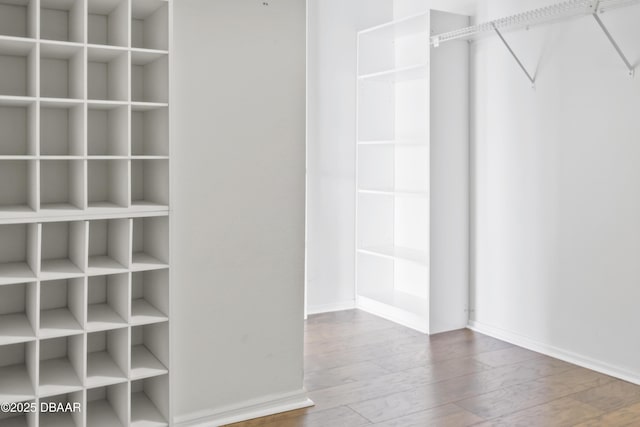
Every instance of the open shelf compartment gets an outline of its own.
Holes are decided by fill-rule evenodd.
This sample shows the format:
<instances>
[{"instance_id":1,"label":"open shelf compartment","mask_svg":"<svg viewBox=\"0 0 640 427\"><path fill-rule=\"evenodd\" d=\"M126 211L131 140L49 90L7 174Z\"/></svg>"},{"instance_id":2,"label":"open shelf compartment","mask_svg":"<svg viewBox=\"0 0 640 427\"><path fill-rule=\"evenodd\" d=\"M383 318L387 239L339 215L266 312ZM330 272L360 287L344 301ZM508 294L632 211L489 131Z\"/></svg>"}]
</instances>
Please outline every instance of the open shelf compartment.
<instances>
[{"instance_id":1,"label":"open shelf compartment","mask_svg":"<svg viewBox=\"0 0 640 427\"><path fill-rule=\"evenodd\" d=\"M80 43L84 43L84 20L85 12L83 0L40 0L40 6L41 10L40 19L40 39Z\"/></svg>"},{"instance_id":2,"label":"open shelf compartment","mask_svg":"<svg viewBox=\"0 0 640 427\"><path fill-rule=\"evenodd\" d=\"M0 402L6 403L27 401L35 398L35 394L34 390L37 366L36 342L27 342L0 346L0 390Z\"/></svg>"},{"instance_id":3,"label":"open shelf compartment","mask_svg":"<svg viewBox=\"0 0 640 427\"><path fill-rule=\"evenodd\" d=\"M129 152L128 130L129 128L129 112L127 107L120 106L120 107L113 106L109 108L100 108L90 107L88 111L88 156L128 156Z\"/></svg>"},{"instance_id":4,"label":"open shelf compartment","mask_svg":"<svg viewBox=\"0 0 640 427\"><path fill-rule=\"evenodd\" d=\"M133 48L160 50L168 51L168 39L169 17L168 2L163 0L132 0L132 32L131 36Z\"/></svg>"},{"instance_id":5,"label":"open shelf compartment","mask_svg":"<svg viewBox=\"0 0 640 427\"><path fill-rule=\"evenodd\" d=\"M129 359L127 351L128 339L128 328L88 333L87 336L87 377L85 385L90 388L122 383L127 381L126 371L128 371Z\"/></svg>"},{"instance_id":6,"label":"open shelf compartment","mask_svg":"<svg viewBox=\"0 0 640 427\"><path fill-rule=\"evenodd\" d=\"M84 345L84 335L76 335L72 336L46 339L40 341L40 368L38 394L42 397L50 396L78 391L83 388L81 378L83 378L85 370Z\"/></svg>"},{"instance_id":7,"label":"open shelf compartment","mask_svg":"<svg viewBox=\"0 0 640 427\"><path fill-rule=\"evenodd\" d=\"M40 399L39 412L39 427L84 427L84 407L85 409L84 394L82 391L78 391L44 398ZM43 411L43 407L48 409Z\"/></svg>"},{"instance_id":8,"label":"open shelf compartment","mask_svg":"<svg viewBox=\"0 0 640 427\"><path fill-rule=\"evenodd\" d=\"M129 101L128 69L129 65L128 54L124 51L93 47L88 49L87 82L88 100L117 101Z\"/></svg>"},{"instance_id":9,"label":"open shelf compartment","mask_svg":"<svg viewBox=\"0 0 640 427\"><path fill-rule=\"evenodd\" d=\"M84 100L84 68L85 64L84 49L82 46L69 45L60 45L42 42L40 52L41 61L40 66L40 96L44 98L67 98L80 100Z\"/></svg>"},{"instance_id":10,"label":"open shelf compartment","mask_svg":"<svg viewBox=\"0 0 640 427\"><path fill-rule=\"evenodd\" d=\"M37 292L36 283L24 283L19 284L0 286L0 346L19 343L23 342L34 341L36 336L33 327L36 323L37 315Z\"/></svg>"},{"instance_id":11,"label":"open shelf compartment","mask_svg":"<svg viewBox=\"0 0 640 427\"><path fill-rule=\"evenodd\" d=\"M142 217L132 219L133 236L132 255L132 270L137 271L159 269L168 267L169 247L169 222L167 217Z\"/></svg>"},{"instance_id":12,"label":"open shelf compartment","mask_svg":"<svg viewBox=\"0 0 640 427\"><path fill-rule=\"evenodd\" d=\"M2 79L0 79L0 96L8 96L31 97L36 96L37 80L37 50L35 44L26 42L19 42L0 39L0 68L2 71ZM4 20L4 16L0 19Z\"/></svg>"},{"instance_id":13,"label":"open shelf compartment","mask_svg":"<svg viewBox=\"0 0 640 427\"><path fill-rule=\"evenodd\" d=\"M104 276L93 276L88 278L88 300L87 323L87 330L92 332L119 328L127 326L127 321L129 310L129 273Z\"/></svg>"},{"instance_id":14,"label":"open shelf compartment","mask_svg":"<svg viewBox=\"0 0 640 427\"><path fill-rule=\"evenodd\" d=\"M152 206L168 206L169 198L169 165L168 160L131 160L131 189L132 205L135 207Z\"/></svg>"},{"instance_id":15,"label":"open shelf compartment","mask_svg":"<svg viewBox=\"0 0 640 427\"><path fill-rule=\"evenodd\" d=\"M41 339L73 335L82 334L85 316L85 278L78 278L43 281L40 284L40 324L39 335Z\"/></svg>"},{"instance_id":16,"label":"open shelf compartment","mask_svg":"<svg viewBox=\"0 0 640 427\"><path fill-rule=\"evenodd\" d=\"M122 47L127 47L129 38L129 18L128 1L124 0L88 0L88 19L87 26L89 44L117 46Z\"/></svg>"},{"instance_id":17,"label":"open shelf compartment","mask_svg":"<svg viewBox=\"0 0 640 427\"><path fill-rule=\"evenodd\" d=\"M169 419L168 409L169 407L169 380L168 375L159 376L131 382L131 427L165 427L169 425L167 420Z\"/></svg>"},{"instance_id":18,"label":"open shelf compartment","mask_svg":"<svg viewBox=\"0 0 640 427\"><path fill-rule=\"evenodd\" d=\"M169 137L168 108L164 107L155 109L143 110L136 110L134 106L131 116L131 151L133 156L169 156Z\"/></svg>"},{"instance_id":19,"label":"open shelf compartment","mask_svg":"<svg viewBox=\"0 0 640 427\"><path fill-rule=\"evenodd\" d=\"M88 175L88 205L90 209L94 208L98 209L125 208L129 206L129 162L126 160L88 160Z\"/></svg>"},{"instance_id":20,"label":"open shelf compartment","mask_svg":"<svg viewBox=\"0 0 640 427\"><path fill-rule=\"evenodd\" d=\"M429 173L430 167L429 160L430 153L428 145L359 145L358 188L362 190L377 191L409 196L428 196L430 178Z\"/></svg>"},{"instance_id":21,"label":"open shelf compartment","mask_svg":"<svg viewBox=\"0 0 640 427\"><path fill-rule=\"evenodd\" d=\"M168 320L169 306L169 269L148 271L132 273L131 314L131 325L140 325L164 322Z\"/></svg>"},{"instance_id":22,"label":"open shelf compartment","mask_svg":"<svg viewBox=\"0 0 640 427\"><path fill-rule=\"evenodd\" d=\"M37 155L37 106L35 102L26 101L24 102L6 102L0 101L0 128L2 131L0 134L0 156L33 156Z\"/></svg>"},{"instance_id":23,"label":"open shelf compartment","mask_svg":"<svg viewBox=\"0 0 640 427\"><path fill-rule=\"evenodd\" d=\"M85 138L84 109L83 105L70 105L62 103L50 102L45 101L41 102L40 115L40 156L85 156L85 151L84 142Z\"/></svg>"},{"instance_id":24,"label":"open shelf compartment","mask_svg":"<svg viewBox=\"0 0 640 427\"><path fill-rule=\"evenodd\" d=\"M48 280L64 279L78 277L82 277L86 268L86 254L85 250L86 232L86 226L84 221L76 221L74 222L60 222L42 223L42 230L41 270L40 275L41 279Z\"/></svg>"},{"instance_id":25,"label":"open shelf compartment","mask_svg":"<svg viewBox=\"0 0 640 427\"><path fill-rule=\"evenodd\" d=\"M87 390L87 405L86 418L87 426L96 427L121 427L128 426L129 402L129 393L130 384L118 384L95 388Z\"/></svg>"},{"instance_id":26,"label":"open shelf compartment","mask_svg":"<svg viewBox=\"0 0 640 427\"><path fill-rule=\"evenodd\" d=\"M28 38L37 38L37 4L36 0L0 0L0 36L4 36Z\"/></svg>"},{"instance_id":27,"label":"open shelf compartment","mask_svg":"<svg viewBox=\"0 0 640 427\"><path fill-rule=\"evenodd\" d=\"M135 380L158 376L168 373L169 347L169 331L168 322L136 326L131 327L131 366L130 379Z\"/></svg>"},{"instance_id":28,"label":"open shelf compartment","mask_svg":"<svg viewBox=\"0 0 640 427\"><path fill-rule=\"evenodd\" d=\"M154 56L132 54L132 68L131 75L132 101L137 102L164 103L168 103L168 56L162 54L157 60Z\"/></svg>"},{"instance_id":29,"label":"open shelf compartment","mask_svg":"<svg viewBox=\"0 0 640 427\"><path fill-rule=\"evenodd\" d=\"M4 427L33 427L37 425L37 412L28 412L26 413L0 413L0 425ZM21 402L20 403L30 408L34 407L37 403L33 400ZM43 427L47 427L44 424L39 424Z\"/></svg>"},{"instance_id":30,"label":"open shelf compartment","mask_svg":"<svg viewBox=\"0 0 640 427\"><path fill-rule=\"evenodd\" d=\"M0 160L0 216L5 216L14 217L23 214L35 212L38 204L37 189L37 162L34 160Z\"/></svg>"},{"instance_id":31,"label":"open shelf compartment","mask_svg":"<svg viewBox=\"0 0 640 427\"><path fill-rule=\"evenodd\" d=\"M24 283L35 281L39 263L38 258L38 224L9 224L7 225L0 225L0 286L13 284Z\"/></svg>"},{"instance_id":32,"label":"open shelf compartment","mask_svg":"<svg viewBox=\"0 0 640 427\"><path fill-rule=\"evenodd\" d=\"M84 209L85 203L85 194L84 190L85 180L85 162L81 160L63 160L42 160L40 163L40 200L42 211L79 210Z\"/></svg>"},{"instance_id":33,"label":"open shelf compartment","mask_svg":"<svg viewBox=\"0 0 640 427\"><path fill-rule=\"evenodd\" d=\"M113 274L126 272L130 262L130 225L128 219L113 219L111 220L98 220L89 222L89 252L88 273L92 276Z\"/></svg>"}]
</instances>

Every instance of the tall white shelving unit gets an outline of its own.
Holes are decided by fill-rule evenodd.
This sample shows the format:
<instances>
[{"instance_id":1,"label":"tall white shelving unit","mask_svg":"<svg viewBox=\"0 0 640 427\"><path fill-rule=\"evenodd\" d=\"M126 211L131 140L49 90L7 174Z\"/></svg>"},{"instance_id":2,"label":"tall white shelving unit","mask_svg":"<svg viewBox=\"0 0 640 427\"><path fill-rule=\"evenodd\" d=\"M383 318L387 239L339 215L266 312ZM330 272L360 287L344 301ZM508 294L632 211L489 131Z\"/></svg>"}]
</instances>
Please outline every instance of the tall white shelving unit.
<instances>
[{"instance_id":1,"label":"tall white shelving unit","mask_svg":"<svg viewBox=\"0 0 640 427\"><path fill-rule=\"evenodd\" d=\"M169 78L169 32L171 5L169 0L0 0L0 402L78 402L82 403L82 413L0 413L0 425L37 427L164 426L169 425Z\"/></svg>"},{"instance_id":2,"label":"tall white shelving unit","mask_svg":"<svg viewBox=\"0 0 640 427\"><path fill-rule=\"evenodd\" d=\"M357 307L426 333L434 333L465 327L467 323L468 285L468 48L467 42L455 42L439 48L430 48L430 34L469 26L469 17L438 11L426 12L394 20L358 33L358 76L356 234L356 281Z\"/></svg>"}]
</instances>

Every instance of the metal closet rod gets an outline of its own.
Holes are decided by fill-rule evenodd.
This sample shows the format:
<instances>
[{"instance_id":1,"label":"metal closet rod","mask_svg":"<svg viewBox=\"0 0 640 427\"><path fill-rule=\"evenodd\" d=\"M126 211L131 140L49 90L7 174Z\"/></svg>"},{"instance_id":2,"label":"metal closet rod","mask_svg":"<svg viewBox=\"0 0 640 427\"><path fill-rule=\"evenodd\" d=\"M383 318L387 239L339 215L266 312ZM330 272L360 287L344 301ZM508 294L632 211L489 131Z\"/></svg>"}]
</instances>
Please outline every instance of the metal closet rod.
<instances>
[{"instance_id":1,"label":"metal closet rod","mask_svg":"<svg viewBox=\"0 0 640 427\"><path fill-rule=\"evenodd\" d=\"M513 30L552 23L558 21L571 19L587 15L592 15L624 63L632 77L634 73L634 68L600 18L597 14L613 9L640 3L640 0L567 0L560 3L483 23L431 36L430 43L434 48L445 42L456 40L469 40L496 33L532 84L535 84L535 76L528 72L519 58L503 36L502 31Z\"/></svg>"}]
</instances>

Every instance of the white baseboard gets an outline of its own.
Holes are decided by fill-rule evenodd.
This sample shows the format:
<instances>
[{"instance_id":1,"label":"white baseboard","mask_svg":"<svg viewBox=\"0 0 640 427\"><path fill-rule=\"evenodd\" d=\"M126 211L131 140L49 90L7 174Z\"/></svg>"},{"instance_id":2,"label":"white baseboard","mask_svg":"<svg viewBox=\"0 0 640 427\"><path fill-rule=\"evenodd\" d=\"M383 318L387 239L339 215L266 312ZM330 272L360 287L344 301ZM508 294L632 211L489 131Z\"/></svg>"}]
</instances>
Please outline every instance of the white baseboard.
<instances>
[{"instance_id":1,"label":"white baseboard","mask_svg":"<svg viewBox=\"0 0 640 427\"><path fill-rule=\"evenodd\" d=\"M326 313L347 310L356 308L354 299L349 301L346 301L328 304L324 304L309 306L307 309L307 315Z\"/></svg>"},{"instance_id":2,"label":"white baseboard","mask_svg":"<svg viewBox=\"0 0 640 427\"><path fill-rule=\"evenodd\" d=\"M640 373L631 371L597 360L551 345L531 339L527 337L514 332L470 320L468 328L475 331L512 344L570 363L627 381L636 384L640 385Z\"/></svg>"},{"instance_id":3,"label":"white baseboard","mask_svg":"<svg viewBox=\"0 0 640 427\"><path fill-rule=\"evenodd\" d=\"M279 413L303 408L315 405L307 396L306 390L303 389L299 391L269 396L264 398L249 400L239 404L214 410L208 410L200 411L175 417L173 426L177 427L219 427L227 424L244 421L255 418L267 416Z\"/></svg>"},{"instance_id":4,"label":"white baseboard","mask_svg":"<svg viewBox=\"0 0 640 427\"><path fill-rule=\"evenodd\" d=\"M393 306L362 296L358 296L356 306L359 309L374 315L399 324L425 334L429 333L428 326L428 321L420 316L408 312Z\"/></svg>"}]
</instances>

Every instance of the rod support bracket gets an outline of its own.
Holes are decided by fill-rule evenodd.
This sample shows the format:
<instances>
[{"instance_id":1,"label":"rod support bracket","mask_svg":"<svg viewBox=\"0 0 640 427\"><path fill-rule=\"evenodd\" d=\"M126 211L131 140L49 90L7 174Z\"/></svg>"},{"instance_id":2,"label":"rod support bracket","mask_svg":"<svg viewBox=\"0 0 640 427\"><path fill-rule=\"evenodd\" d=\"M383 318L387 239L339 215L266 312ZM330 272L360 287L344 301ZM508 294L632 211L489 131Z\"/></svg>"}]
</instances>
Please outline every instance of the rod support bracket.
<instances>
[{"instance_id":1,"label":"rod support bracket","mask_svg":"<svg viewBox=\"0 0 640 427\"><path fill-rule=\"evenodd\" d=\"M535 79L528 71L522 62L511 47L502 34L495 24L496 23L491 23L494 31L517 63L520 68L524 73L529 81L531 82L532 88L536 89L535 88Z\"/></svg>"},{"instance_id":2,"label":"rod support bracket","mask_svg":"<svg viewBox=\"0 0 640 427\"><path fill-rule=\"evenodd\" d=\"M614 48L616 52L623 62L627 69L629 74L633 78L635 75L635 68L630 62L622 50L619 45L613 37L604 23L598 15L597 9L592 15L599 26L611 44Z\"/></svg>"}]
</instances>

